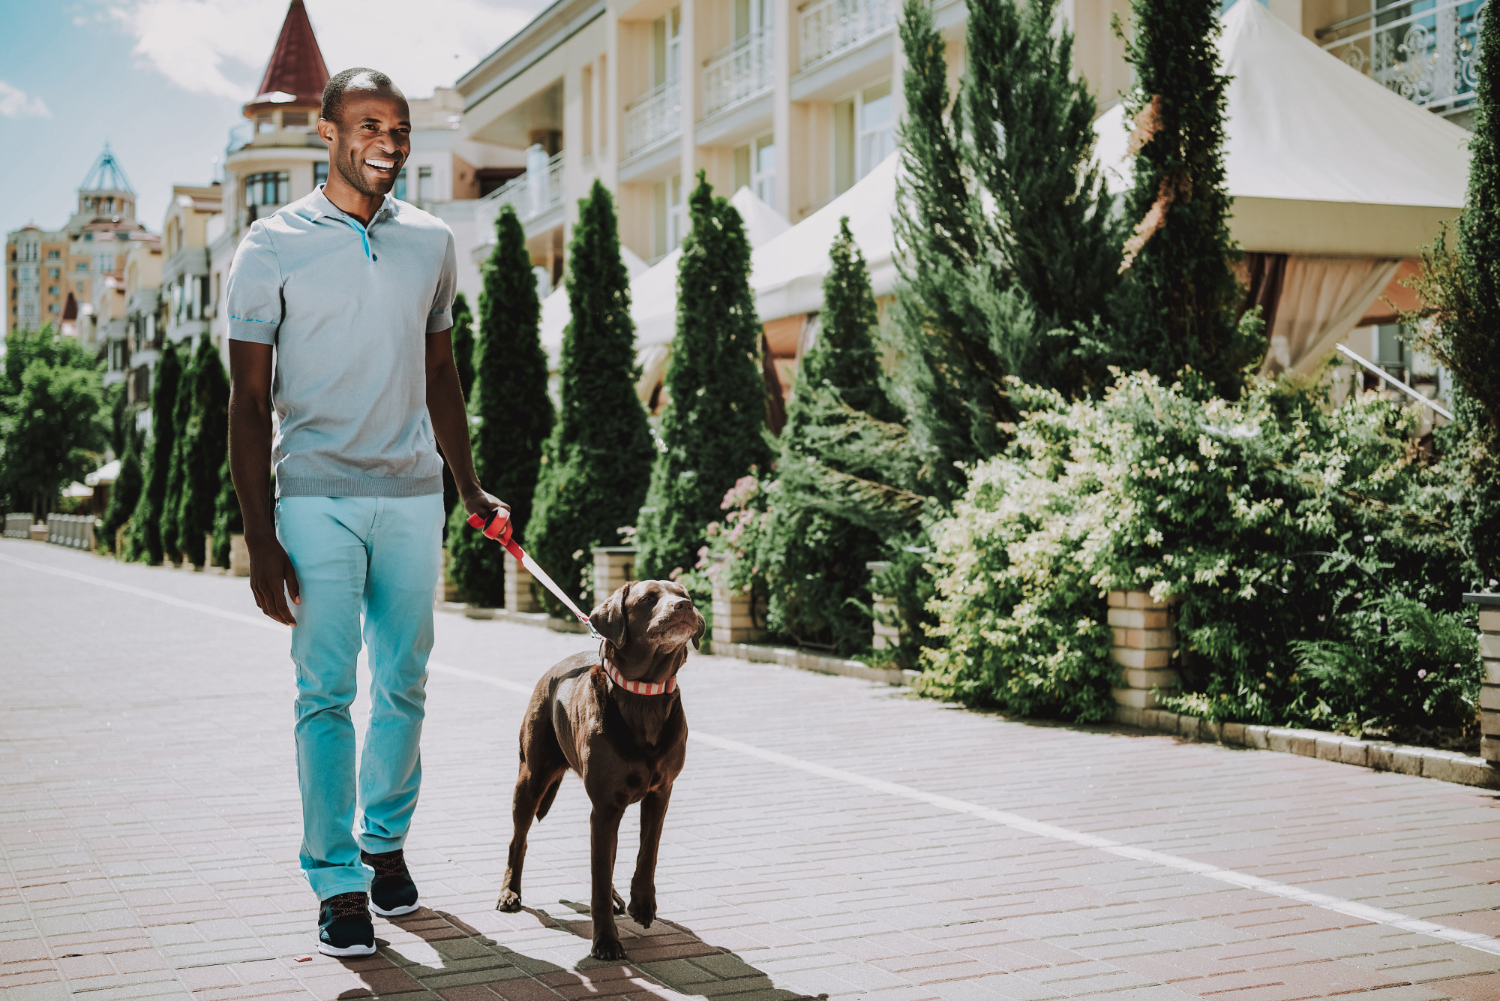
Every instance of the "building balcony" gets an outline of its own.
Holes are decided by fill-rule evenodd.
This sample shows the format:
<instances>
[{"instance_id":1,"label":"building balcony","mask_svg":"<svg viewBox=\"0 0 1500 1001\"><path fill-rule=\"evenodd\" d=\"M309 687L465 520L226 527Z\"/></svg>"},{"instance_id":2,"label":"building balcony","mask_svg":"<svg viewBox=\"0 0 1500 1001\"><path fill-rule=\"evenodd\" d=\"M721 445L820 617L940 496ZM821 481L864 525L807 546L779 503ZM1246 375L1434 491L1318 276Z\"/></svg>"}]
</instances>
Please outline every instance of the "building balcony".
<instances>
[{"instance_id":1,"label":"building balcony","mask_svg":"<svg viewBox=\"0 0 1500 1001\"><path fill-rule=\"evenodd\" d=\"M624 157L628 160L665 143L681 134L682 119L679 81L673 80L657 86L627 105L624 114Z\"/></svg>"},{"instance_id":2,"label":"building balcony","mask_svg":"<svg viewBox=\"0 0 1500 1001\"><path fill-rule=\"evenodd\" d=\"M774 46L774 32L763 28L740 39L705 62L703 73L703 117L707 118L741 103L770 92L772 85L772 70Z\"/></svg>"},{"instance_id":3,"label":"building balcony","mask_svg":"<svg viewBox=\"0 0 1500 1001\"><path fill-rule=\"evenodd\" d=\"M226 157L248 148L284 147L326 149L327 145L312 127L266 128L262 125L257 131L258 123L246 120L238 123L230 129L230 135L226 150Z\"/></svg>"},{"instance_id":4,"label":"building balcony","mask_svg":"<svg viewBox=\"0 0 1500 1001\"><path fill-rule=\"evenodd\" d=\"M207 247L184 247L172 255L163 266L163 285L170 285L179 277L185 275L204 275L209 273L209 260Z\"/></svg>"},{"instance_id":5,"label":"building balcony","mask_svg":"<svg viewBox=\"0 0 1500 1001\"><path fill-rule=\"evenodd\" d=\"M475 221L481 244L492 244L495 223L503 207L508 204L513 207L529 236L561 223L561 209L563 198L563 151L548 158L543 147L536 145L527 150L527 171L479 200L474 205Z\"/></svg>"},{"instance_id":6,"label":"building balcony","mask_svg":"<svg viewBox=\"0 0 1500 1001\"><path fill-rule=\"evenodd\" d=\"M1468 110L1475 100L1478 35L1485 5L1484 0L1443 0L1428 7L1430 0L1392 5L1375 12L1344 20L1315 32L1321 47L1379 83L1420 106L1449 117Z\"/></svg>"},{"instance_id":7,"label":"building balcony","mask_svg":"<svg viewBox=\"0 0 1500 1001\"><path fill-rule=\"evenodd\" d=\"M896 22L896 0L822 0L805 8L799 15L799 35L800 69L805 71L893 30Z\"/></svg>"}]
</instances>

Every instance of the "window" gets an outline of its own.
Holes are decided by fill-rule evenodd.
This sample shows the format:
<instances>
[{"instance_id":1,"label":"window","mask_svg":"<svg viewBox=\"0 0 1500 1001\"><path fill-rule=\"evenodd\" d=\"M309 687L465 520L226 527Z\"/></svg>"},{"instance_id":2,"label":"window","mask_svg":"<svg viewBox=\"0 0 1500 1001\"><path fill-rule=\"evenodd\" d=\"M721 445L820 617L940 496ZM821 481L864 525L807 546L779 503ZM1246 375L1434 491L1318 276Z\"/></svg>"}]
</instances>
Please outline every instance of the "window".
<instances>
[{"instance_id":1,"label":"window","mask_svg":"<svg viewBox=\"0 0 1500 1001\"><path fill-rule=\"evenodd\" d=\"M681 175L677 174L666 181L655 183L653 191L652 238L653 259L659 259L679 247L686 232L687 217Z\"/></svg>"},{"instance_id":2,"label":"window","mask_svg":"<svg viewBox=\"0 0 1500 1001\"><path fill-rule=\"evenodd\" d=\"M267 133L272 132L276 129L275 116L271 113L262 113L256 116L256 131L259 133Z\"/></svg>"},{"instance_id":3,"label":"window","mask_svg":"<svg viewBox=\"0 0 1500 1001\"><path fill-rule=\"evenodd\" d=\"M287 171L256 173L247 177L245 182L246 206L279 206L288 202L289 176Z\"/></svg>"},{"instance_id":4,"label":"window","mask_svg":"<svg viewBox=\"0 0 1500 1001\"><path fill-rule=\"evenodd\" d=\"M676 80L680 77L681 27L681 16L680 7L673 7L669 13L653 22L653 86L659 86Z\"/></svg>"},{"instance_id":5,"label":"window","mask_svg":"<svg viewBox=\"0 0 1500 1001\"><path fill-rule=\"evenodd\" d=\"M49 278L54 279L59 279L61 269L57 267L52 267L48 269L49 271Z\"/></svg>"},{"instance_id":6,"label":"window","mask_svg":"<svg viewBox=\"0 0 1500 1001\"><path fill-rule=\"evenodd\" d=\"M861 92L858 110L858 155L857 166L858 176L862 177L895 150L895 139L891 85L889 81L868 88Z\"/></svg>"},{"instance_id":7,"label":"window","mask_svg":"<svg viewBox=\"0 0 1500 1001\"><path fill-rule=\"evenodd\" d=\"M97 264L99 272L104 273L114 272L116 259L115 254L100 254L97 258Z\"/></svg>"},{"instance_id":8,"label":"window","mask_svg":"<svg viewBox=\"0 0 1500 1001\"><path fill-rule=\"evenodd\" d=\"M394 196L400 200L405 200L407 195L407 170L403 168L396 179L394 189Z\"/></svg>"},{"instance_id":9,"label":"window","mask_svg":"<svg viewBox=\"0 0 1500 1001\"><path fill-rule=\"evenodd\" d=\"M54 249L48 251L47 260L58 260L60 256L60 252Z\"/></svg>"},{"instance_id":10,"label":"window","mask_svg":"<svg viewBox=\"0 0 1500 1001\"><path fill-rule=\"evenodd\" d=\"M417 173L416 200L421 202L434 199L433 182L433 168L429 166L420 166Z\"/></svg>"},{"instance_id":11,"label":"window","mask_svg":"<svg viewBox=\"0 0 1500 1001\"><path fill-rule=\"evenodd\" d=\"M75 266L75 271L80 272L88 272L88 265L86 261L78 261Z\"/></svg>"},{"instance_id":12,"label":"window","mask_svg":"<svg viewBox=\"0 0 1500 1001\"><path fill-rule=\"evenodd\" d=\"M751 170L752 189L756 196L768 204L774 206L776 201L775 178L775 145L773 136L766 136L754 142Z\"/></svg>"},{"instance_id":13,"label":"window","mask_svg":"<svg viewBox=\"0 0 1500 1001\"><path fill-rule=\"evenodd\" d=\"M328 178L329 164L325 162L314 163L314 187L325 184Z\"/></svg>"},{"instance_id":14,"label":"window","mask_svg":"<svg viewBox=\"0 0 1500 1001\"><path fill-rule=\"evenodd\" d=\"M309 126L309 114L305 111L283 111L282 116L282 127L286 129L306 130Z\"/></svg>"},{"instance_id":15,"label":"window","mask_svg":"<svg viewBox=\"0 0 1500 1001\"><path fill-rule=\"evenodd\" d=\"M54 302L49 305L48 309L49 313L54 313L54 314L59 312L59 308L58 304Z\"/></svg>"},{"instance_id":16,"label":"window","mask_svg":"<svg viewBox=\"0 0 1500 1001\"><path fill-rule=\"evenodd\" d=\"M84 292L85 282L79 280L76 284L77 293L81 294Z\"/></svg>"},{"instance_id":17,"label":"window","mask_svg":"<svg viewBox=\"0 0 1500 1001\"><path fill-rule=\"evenodd\" d=\"M855 170L854 111L855 102L853 98L835 104L833 109L834 139L833 171L834 193L838 194L849 189L856 179Z\"/></svg>"},{"instance_id":18,"label":"window","mask_svg":"<svg viewBox=\"0 0 1500 1001\"><path fill-rule=\"evenodd\" d=\"M59 287L55 285L51 285L48 289L48 294L51 296L57 296L59 293Z\"/></svg>"}]
</instances>

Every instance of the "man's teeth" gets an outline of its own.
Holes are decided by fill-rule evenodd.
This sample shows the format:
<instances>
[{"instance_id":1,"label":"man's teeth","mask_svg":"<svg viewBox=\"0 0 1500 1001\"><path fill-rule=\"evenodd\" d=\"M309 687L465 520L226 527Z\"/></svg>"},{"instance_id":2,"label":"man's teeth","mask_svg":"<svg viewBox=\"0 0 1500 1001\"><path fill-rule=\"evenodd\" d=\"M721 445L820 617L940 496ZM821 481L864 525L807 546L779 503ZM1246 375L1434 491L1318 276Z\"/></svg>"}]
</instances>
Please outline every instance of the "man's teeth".
<instances>
[{"instance_id":1,"label":"man's teeth","mask_svg":"<svg viewBox=\"0 0 1500 1001\"><path fill-rule=\"evenodd\" d=\"M364 162L378 169L389 169L394 166L394 162L381 160L368 159Z\"/></svg>"}]
</instances>

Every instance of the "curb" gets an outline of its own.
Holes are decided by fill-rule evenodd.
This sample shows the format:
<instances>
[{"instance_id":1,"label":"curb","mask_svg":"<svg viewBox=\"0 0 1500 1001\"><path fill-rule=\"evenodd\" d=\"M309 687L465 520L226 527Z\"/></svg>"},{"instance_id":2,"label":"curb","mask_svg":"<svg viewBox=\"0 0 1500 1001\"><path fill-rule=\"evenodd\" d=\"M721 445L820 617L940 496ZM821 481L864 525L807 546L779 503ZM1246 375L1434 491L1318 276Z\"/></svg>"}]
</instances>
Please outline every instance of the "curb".
<instances>
[{"instance_id":1,"label":"curb","mask_svg":"<svg viewBox=\"0 0 1500 1001\"><path fill-rule=\"evenodd\" d=\"M768 663L816 673L848 677L900 686L908 684L921 673L897 668L873 668L859 661L812 654L793 648L776 647L762 644L734 643L712 641L703 643L703 651L712 655L736 658L756 663Z\"/></svg>"},{"instance_id":2,"label":"curb","mask_svg":"<svg viewBox=\"0 0 1500 1001\"><path fill-rule=\"evenodd\" d=\"M1172 733L1189 740L1294 754L1357 766L1490 789L1500 789L1500 769L1483 758L1455 752L1377 741L1363 740L1328 732L1237 723L1217 723L1164 710L1127 710L1117 714L1115 722L1149 731Z\"/></svg>"}]
</instances>

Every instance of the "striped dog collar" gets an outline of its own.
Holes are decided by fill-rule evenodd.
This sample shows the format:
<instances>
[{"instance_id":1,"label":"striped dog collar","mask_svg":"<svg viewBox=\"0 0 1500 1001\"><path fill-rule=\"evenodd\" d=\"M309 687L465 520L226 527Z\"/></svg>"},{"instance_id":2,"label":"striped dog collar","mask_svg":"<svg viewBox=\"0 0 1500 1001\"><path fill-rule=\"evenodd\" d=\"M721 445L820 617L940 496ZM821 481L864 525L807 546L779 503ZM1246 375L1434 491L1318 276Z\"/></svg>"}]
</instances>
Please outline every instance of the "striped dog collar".
<instances>
[{"instance_id":1,"label":"striped dog collar","mask_svg":"<svg viewBox=\"0 0 1500 1001\"><path fill-rule=\"evenodd\" d=\"M676 681L675 676L669 679L663 684L656 684L631 681L624 678L609 659L601 657L600 663L608 679L614 684L628 692L639 695L654 695L669 694L676 690Z\"/></svg>"}]
</instances>

